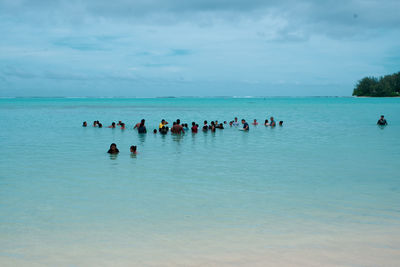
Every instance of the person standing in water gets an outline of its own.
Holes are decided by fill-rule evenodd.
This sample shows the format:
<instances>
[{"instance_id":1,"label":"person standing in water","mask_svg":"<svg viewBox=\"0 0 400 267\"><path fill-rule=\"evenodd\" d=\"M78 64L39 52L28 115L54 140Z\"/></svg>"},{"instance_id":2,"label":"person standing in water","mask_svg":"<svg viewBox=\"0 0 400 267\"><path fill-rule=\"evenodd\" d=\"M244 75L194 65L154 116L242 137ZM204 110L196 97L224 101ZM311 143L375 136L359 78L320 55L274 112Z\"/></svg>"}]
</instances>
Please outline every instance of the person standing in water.
<instances>
[{"instance_id":1,"label":"person standing in water","mask_svg":"<svg viewBox=\"0 0 400 267\"><path fill-rule=\"evenodd\" d=\"M242 119L243 128L241 129L244 131L249 131L249 126L247 122L246 123L245 119Z\"/></svg>"},{"instance_id":2,"label":"person standing in water","mask_svg":"<svg viewBox=\"0 0 400 267\"><path fill-rule=\"evenodd\" d=\"M276 123L273 117L270 117L270 125L271 127L275 127L276 125Z\"/></svg>"},{"instance_id":3,"label":"person standing in water","mask_svg":"<svg viewBox=\"0 0 400 267\"><path fill-rule=\"evenodd\" d=\"M385 126L388 125L388 124L385 118L384 119L384 115L381 115L380 119L378 120L377 125L381 126Z\"/></svg>"},{"instance_id":4,"label":"person standing in water","mask_svg":"<svg viewBox=\"0 0 400 267\"><path fill-rule=\"evenodd\" d=\"M159 125L159 130L164 126L165 126L169 123L163 119L162 119Z\"/></svg>"},{"instance_id":5,"label":"person standing in water","mask_svg":"<svg viewBox=\"0 0 400 267\"><path fill-rule=\"evenodd\" d=\"M143 119L142 118L141 122L137 128L138 129L138 133L141 134L147 133L147 131L145 125L145 120Z\"/></svg>"},{"instance_id":6,"label":"person standing in water","mask_svg":"<svg viewBox=\"0 0 400 267\"><path fill-rule=\"evenodd\" d=\"M252 125L257 126L259 124L255 118L252 124Z\"/></svg>"},{"instance_id":7,"label":"person standing in water","mask_svg":"<svg viewBox=\"0 0 400 267\"><path fill-rule=\"evenodd\" d=\"M236 117L235 116L233 123L232 122L233 126L239 126L238 118Z\"/></svg>"},{"instance_id":8,"label":"person standing in water","mask_svg":"<svg viewBox=\"0 0 400 267\"><path fill-rule=\"evenodd\" d=\"M202 130L206 132L207 130L208 132L208 127L207 123L208 123L206 119L204 122L204 124Z\"/></svg>"},{"instance_id":9,"label":"person standing in water","mask_svg":"<svg viewBox=\"0 0 400 267\"><path fill-rule=\"evenodd\" d=\"M179 134L184 133L184 130L181 124L180 125L180 120L178 119L177 121L173 123L173 127L171 128L171 132L175 134Z\"/></svg>"},{"instance_id":10,"label":"person standing in water","mask_svg":"<svg viewBox=\"0 0 400 267\"><path fill-rule=\"evenodd\" d=\"M192 122L192 126L191 129L192 133L197 133L198 131L198 125L194 122Z\"/></svg>"}]
</instances>

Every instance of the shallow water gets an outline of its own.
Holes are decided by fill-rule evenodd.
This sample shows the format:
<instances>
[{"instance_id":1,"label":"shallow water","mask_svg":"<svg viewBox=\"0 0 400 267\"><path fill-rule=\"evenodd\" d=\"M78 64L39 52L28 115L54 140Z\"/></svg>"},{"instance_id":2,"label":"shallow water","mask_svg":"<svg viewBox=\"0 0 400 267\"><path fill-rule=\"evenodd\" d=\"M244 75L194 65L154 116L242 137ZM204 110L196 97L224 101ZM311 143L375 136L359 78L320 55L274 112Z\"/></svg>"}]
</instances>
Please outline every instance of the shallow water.
<instances>
[{"instance_id":1,"label":"shallow water","mask_svg":"<svg viewBox=\"0 0 400 267\"><path fill-rule=\"evenodd\" d=\"M175 99L0 99L0 146L3 155L0 159L0 266L232 266L299 265L396 266L400 259L400 99L350 98L249 98L242 99L179 98ZM255 117L260 122L271 115L284 122L284 127L251 126L250 132L243 132L234 127L207 133L162 136L151 132L163 118L170 122L178 118L187 123L216 120L229 121L235 116L252 121ZM145 117L149 134L139 135L131 127ZM127 130L104 128L118 119L127 122ZM117 143L121 153L112 157L106 153L111 142ZM382 113L388 119L389 127L377 128L376 122ZM129 152L130 145L138 145L139 155L131 156ZM104 129L90 127L93 120L101 120ZM88 121L89 128L80 127L84 120Z\"/></svg>"}]
</instances>

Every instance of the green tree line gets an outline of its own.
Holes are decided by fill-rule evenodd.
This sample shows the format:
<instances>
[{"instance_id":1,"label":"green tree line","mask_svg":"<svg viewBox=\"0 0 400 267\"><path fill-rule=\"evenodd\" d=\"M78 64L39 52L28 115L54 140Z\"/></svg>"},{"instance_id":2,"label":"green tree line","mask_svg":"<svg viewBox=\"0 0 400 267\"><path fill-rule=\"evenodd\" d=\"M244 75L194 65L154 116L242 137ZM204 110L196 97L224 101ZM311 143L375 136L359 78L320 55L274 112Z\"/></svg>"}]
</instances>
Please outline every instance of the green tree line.
<instances>
[{"instance_id":1,"label":"green tree line","mask_svg":"<svg viewBox=\"0 0 400 267\"><path fill-rule=\"evenodd\" d=\"M357 84L353 92L353 96L360 96L383 97L387 97L400 96L400 72L390 75L386 75L382 77L378 78L374 77L366 77L360 80Z\"/></svg>"}]
</instances>

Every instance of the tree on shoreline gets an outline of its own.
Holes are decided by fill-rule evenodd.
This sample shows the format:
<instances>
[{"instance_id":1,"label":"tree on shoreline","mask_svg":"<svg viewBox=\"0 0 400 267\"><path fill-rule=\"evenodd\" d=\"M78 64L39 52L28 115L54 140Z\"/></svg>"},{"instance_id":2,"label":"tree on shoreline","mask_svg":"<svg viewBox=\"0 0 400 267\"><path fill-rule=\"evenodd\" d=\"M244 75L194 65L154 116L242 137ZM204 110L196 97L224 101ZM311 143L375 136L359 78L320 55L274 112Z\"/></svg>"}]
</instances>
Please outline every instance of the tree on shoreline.
<instances>
[{"instance_id":1,"label":"tree on shoreline","mask_svg":"<svg viewBox=\"0 0 400 267\"><path fill-rule=\"evenodd\" d=\"M400 72L390 75L386 75L382 77L378 78L374 77L366 77L360 80L357 84L353 92L353 96L360 96L383 97L389 97L400 96Z\"/></svg>"}]
</instances>

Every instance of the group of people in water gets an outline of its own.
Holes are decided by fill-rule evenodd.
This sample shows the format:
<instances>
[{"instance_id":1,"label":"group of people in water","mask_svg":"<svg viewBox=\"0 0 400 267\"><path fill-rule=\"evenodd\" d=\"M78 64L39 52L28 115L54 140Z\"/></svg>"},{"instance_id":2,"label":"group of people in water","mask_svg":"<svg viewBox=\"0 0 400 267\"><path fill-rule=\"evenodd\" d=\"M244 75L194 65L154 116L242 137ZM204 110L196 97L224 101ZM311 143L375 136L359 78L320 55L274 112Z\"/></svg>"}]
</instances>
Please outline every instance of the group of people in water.
<instances>
[{"instance_id":1,"label":"group of people in water","mask_svg":"<svg viewBox=\"0 0 400 267\"><path fill-rule=\"evenodd\" d=\"M170 132L174 134L180 134L184 133L189 130L189 125L186 123L181 123L180 119L175 120L170 128L168 125L170 124L164 119L162 119L157 129L152 130L154 134L160 133L161 134L166 134ZM228 125L227 121L219 123L218 120L209 122L205 120L201 129L204 133L208 131L214 132L218 129L224 129ZM142 119L141 122L137 123L133 128L141 134L147 133L147 129L145 125L145 119ZM106 128L115 128L119 127L123 130L126 129L126 124L121 121L117 123L113 122ZM273 117L270 117L270 120L266 119L263 124L264 126L275 127L277 124ZM196 122L192 122L190 129L192 133L198 133L200 126ZM250 130L249 123L247 123L245 119L241 119L241 123L243 127L239 130L248 131ZM237 116L233 120L229 122L229 127L236 127L240 126ZM104 126L97 120L93 122L93 127L97 127L101 128ZM251 124L251 125L256 126L260 124L255 118ZM89 126L85 120L82 125L84 127ZM279 121L278 125L283 127L283 121Z\"/></svg>"},{"instance_id":2,"label":"group of people in water","mask_svg":"<svg viewBox=\"0 0 400 267\"><path fill-rule=\"evenodd\" d=\"M175 120L170 128L168 125L170 124L164 119L162 119L158 126L158 130L154 128L153 133L155 134L159 133L163 135L167 134L169 131L173 134L182 134L189 130L189 127L187 123L181 123L180 119ZM201 129L204 133L209 131L214 132L218 129L224 129L227 124L228 126L227 120L220 124L218 120L209 122L205 120ZM139 134L144 134L148 132L145 125L145 119L143 119L132 128L137 130ZM270 116L270 120L266 119L262 125L274 128L277 125L275 119ZM126 129L126 125L121 120L117 124L113 122L106 128L117 128L118 125L122 130ZM114 154L118 154L119 152L116 144L112 143L107 153ZM249 131L250 127L244 118L241 121L242 126L239 130L245 131ZM196 122L192 122L192 125L190 129L192 133L197 133L200 127ZM386 120L382 114L379 120L378 119L377 125L381 126L385 126L388 124ZM237 116L233 120L229 122L229 127L236 127L240 126ZM137 146L131 146L129 151L133 154L137 154ZM97 120L93 122L93 127L97 127L102 128L102 124ZM255 126L259 125L258 121L255 118L251 124ZM89 126L85 120L82 125L84 127ZM278 125L283 127L283 121L279 121Z\"/></svg>"},{"instance_id":3,"label":"group of people in water","mask_svg":"<svg viewBox=\"0 0 400 267\"><path fill-rule=\"evenodd\" d=\"M163 135L167 134L169 131L173 134L182 134L189 130L189 125L186 123L181 123L180 118L173 122L171 127L167 126L170 124L164 119L162 119L158 126L158 130L154 128L153 133L155 134L159 133ZM220 124L218 120L209 122L205 120L201 129L204 132L214 132L218 129L224 129L228 125L227 120ZM144 134L148 132L145 125L145 119L143 119L132 128L137 130L139 134ZM117 128L117 125L122 130L126 129L126 125L121 120L117 123L113 122L106 128ZM265 126L274 127L276 126L276 122L273 117L270 117L270 120L266 119L263 124ZM116 144L112 143L108 151L109 154L118 154L119 150ZM196 133L200 130L200 126L196 122L192 122L192 125L190 129L192 133ZM248 132L250 128L248 124L245 119L241 119L241 123L243 127L239 129ZM240 126L237 116L233 120L229 122L229 127L236 127ZM93 122L93 127L103 128L103 125L97 120ZM137 147L132 145L130 149L131 154L137 154ZM254 126L260 125L255 118L251 124ZM89 126L85 120L82 125L84 127ZM283 121L279 121L278 125L283 127Z\"/></svg>"}]
</instances>

